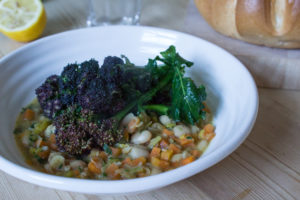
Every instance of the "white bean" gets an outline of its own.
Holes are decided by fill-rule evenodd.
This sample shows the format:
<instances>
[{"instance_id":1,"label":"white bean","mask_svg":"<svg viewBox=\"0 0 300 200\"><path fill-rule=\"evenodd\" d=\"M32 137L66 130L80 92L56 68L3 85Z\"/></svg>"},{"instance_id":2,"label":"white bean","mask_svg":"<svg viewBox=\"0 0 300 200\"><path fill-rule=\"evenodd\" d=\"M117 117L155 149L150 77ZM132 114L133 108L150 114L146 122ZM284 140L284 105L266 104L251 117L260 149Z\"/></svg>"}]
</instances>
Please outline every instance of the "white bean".
<instances>
[{"instance_id":1,"label":"white bean","mask_svg":"<svg viewBox=\"0 0 300 200\"><path fill-rule=\"evenodd\" d=\"M193 134L198 134L200 130L197 126L193 125L190 126L191 132Z\"/></svg>"},{"instance_id":2,"label":"white bean","mask_svg":"<svg viewBox=\"0 0 300 200\"><path fill-rule=\"evenodd\" d=\"M22 138L22 142L25 146L29 146L30 141L29 138L29 134L31 133L26 131L23 137Z\"/></svg>"},{"instance_id":3,"label":"white bean","mask_svg":"<svg viewBox=\"0 0 300 200\"><path fill-rule=\"evenodd\" d=\"M83 168L82 169L86 166L86 163L80 160L74 160L70 162L70 167L73 169Z\"/></svg>"},{"instance_id":4,"label":"white bean","mask_svg":"<svg viewBox=\"0 0 300 200\"><path fill-rule=\"evenodd\" d=\"M131 140L132 143L137 144L143 144L149 141L150 141L150 140L152 136L151 132L147 130L143 130L145 131L134 133L136 134L132 135Z\"/></svg>"},{"instance_id":5,"label":"white bean","mask_svg":"<svg viewBox=\"0 0 300 200\"><path fill-rule=\"evenodd\" d=\"M97 149L92 149L88 157L88 160L90 160L95 157L98 157L100 155L100 151Z\"/></svg>"},{"instance_id":6,"label":"white bean","mask_svg":"<svg viewBox=\"0 0 300 200\"><path fill-rule=\"evenodd\" d=\"M189 155L190 157L190 153L186 150L182 152L182 158L184 159L188 157Z\"/></svg>"},{"instance_id":7,"label":"white bean","mask_svg":"<svg viewBox=\"0 0 300 200\"><path fill-rule=\"evenodd\" d=\"M145 148L141 147L134 146L129 153L129 156L133 159L135 159L141 157L148 157L149 153Z\"/></svg>"},{"instance_id":8,"label":"white bean","mask_svg":"<svg viewBox=\"0 0 300 200\"><path fill-rule=\"evenodd\" d=\"M177 162L181 160L182 158L183 160L183 155L181 154L176 154L172 156L171 161L172 162Z\"/></svg>"},{"instance_id":9,"label":"white bean","mask_svg":"<svg viewBox=\"0 0 300 200\"><path fill-rule=\"evenodd\" d=\"M123 148L122 146L122 152L123 154L127 154L132 150L132 146L126 145L125 144Z\"/></svg>"},{"instance_id":10,"label":"white bean","mask_svg":"<svg viewBox=\"0 0 300 200\"><path fill-rule=\"evenodd\" d=\"M61 169L64 165L65 159L61 154L57 153L51 153L49 156L49 157L48 161L51 168L56 169Z\"/></svg>"},{"instance_id":11,"label":"white bean","mask_svg":"<svg viewBox=\"0 0 300 200\"><path fill-rule=\"evenodd\" d=\"M121 123L122 126L125 127L127 126L132 119L136 117L133 113L130 113L126 115L123 119Z\"/></svg>"},{"instance_id":12,"label":"white bean","mask_svg":"<svg viewBox=\"0 0 300 200\"><path fill-rule=\"evenodd\" d=\"M162 172L160 169L153 167L151 170L151 175L153 175L158 174Z\"/></svg>"},{"instance_id":13,"label":"white bean","mask_svg":"<svg viewBox=\"0 0 300 200\"><path fill-rule=\"evenodd\" d=\"M159 130L163 130L164 127L162 127L164 126L159 123L156 122L152 124L151 127L151 128Z\"/></svg>"},{"instance_id":14,"label":"white bean","mask_svg":"<svg viewBox=\"0 0 300 200\"><path fill-rule=\"evenodd\" d=\"M50 136L50 135L55 133L56 129L56 127L55 126L51 124L51 125L48 126L45 131L45 135L48 139Z\"/></svg>"},{"instance_id":15,"label":"white bean","mask_svg":"<svg viewBox=\"0 0 300 200\"><path fill-rule=\"evenodd\" d=\"M173 128L174 134L177 138L178 137L183 136L181 135L187 134L191 132L189 128L187 126L183 125L177 125Z\"/></svg>"},{"instance_id":16,"label":"white bean","mask_svg":"<svg viewBox=\"0 0 300 200\"><path fill-rule=\"evenodd\" d=\"M204 151L208 144L209 143L205 140L201 140L197 145L197 149L200 151Z\"/></svg>"},{"instance_id":17,"label":"white bean","mask_svg":"<svg viewBox=\"0 0 300 200\"><path fill-rule=\"evenodd\" d=\"M167 125L172 123L172 120L166 115L161 115L159 118L160 122L164 125Z\"/></svg>"}]
</instances>

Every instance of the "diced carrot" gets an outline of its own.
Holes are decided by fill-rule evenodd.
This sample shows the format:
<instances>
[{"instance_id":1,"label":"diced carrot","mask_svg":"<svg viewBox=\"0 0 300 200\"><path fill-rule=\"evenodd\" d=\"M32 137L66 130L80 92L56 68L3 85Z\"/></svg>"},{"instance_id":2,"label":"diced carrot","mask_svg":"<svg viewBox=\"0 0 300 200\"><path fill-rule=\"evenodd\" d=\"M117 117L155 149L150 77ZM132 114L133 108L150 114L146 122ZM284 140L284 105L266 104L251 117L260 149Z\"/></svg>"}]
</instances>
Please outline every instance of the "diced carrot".
<instances>
[{"instance_id":1,"label":"diced carrot","mask_svg":"<svg viewBox=\"0 0 300 200\"><path fill-rule=\"evenodd\" d=\"M125 164L131 166L137 166L141 163L143 166L146 162L147 161L145 157L140 157L136 159L132 160L132 159L128 157L126 158L122 161L122 164L125 165Z\"/></svg>"},{"instance_id":2,"label":"diced carrot","mask_svg":"<svg viewBox=\"0 0 300 200\"><path fill-rule=\"evenodd\" d=\"M51 134L49 138L50 143L55 144L56 144L56 141L55 134Z\"/></svg>"},{"instance_id":3,"label":"diced carrot","mask_svg":"<svg viewBox=\"0 0 300 200\"><path fill-rule=\"evenodd\" d=\"M173 136L174 134L174 132L168 129L164 128L162 132L168 136Z\"/></svg>"},{"instance_id":4,"label":"diced carrot","mask_svg":"<svg viewBox=\"0 0 300 200\"><path fill-rule=\"evenodd\" d=\"M115 164L113 163L111 164L107 167L105 171L109 177L113 178L117 178L117 174L119 173L116 173L116 170L120 168Z\"/></svg>"},{"instance_id":5,"label":"diced carrot","mask_svg":"<svg viewBox=\"0 0 300 200\"><path fill-rule=\"evenodd\" d=\"M205 139L209 141L213 139L215 137L215 133L213 132L205 132L203 136L204 138Z\"/></svg>"},{"instance_id":6,"label":"diced carrot","mask_svg":"<svg viewBox=\"0 0 300 200\"><path fill-rule=\"evenodd\" d=\"M208 133L214 132L214 126L211 124L206 124L204 127L205 132Z\"/></svg>"},{"instance_id":7,"label":"diced carrot","mask_svg":"<svg viewBox=\"0 0 300 200\"><path fill-rule=\"evenodd\" d=\"M174 169L175 168L179 167L181 163L179 162L181 161L174 161L176 162L172 162L171 165Z\"/></svg>"},{"instance_id":8,"label":"diced carrot","mask_svg":"<svg viewBox=\"0 0 300 200\"><path fill-rule=\"evenodd\" d=\"M161 149L158 147L153 147L153 148L150 154L150 157L160 157L160 155Z\"/></svg>"},{"instance_id":9,"label":"diced carrot","mask_svg":"<svg viewBox=\"0 0 300 200\"><path fill-rule=\"evenodd\" d=\"M169 150L170 149L176 154L181 152L181 150L178 146L174 144L170 144L169 146Z\"/></svg>"},{"instance_id":10,"label":"diced carrot","mask_svg":"<svg viewBox=\"0 0 300 200\"><path fill-rule=\"evenodd\" d=\"M169 149L165 151L162 151L161 155L161 159L168 161L170 160L173 154L173 150Z\"/></svg>"},{"instance_id":11,"label":"diced carrot","mask_svg":"<svg viewBox=\"0 0 300 200\"><path fill-rule=\"evenodd\" d=\"M51 151L48 150L44 151L38 152L38 156L43 159L45 159L49 156L50 152Z\"/></svg>"},{"instance_id":12,"label":"diced carrot","mask_svg":"<svg viewBox=\"0 0 300 200\"><path fill-rule=\"evenodd\" d=\"M93 156L95 157L90 158L96 163L97 163L101 161L101 158L99 157Z\"/></svg>"},{"instance_id":13,"label":"diced carrot","mask_svg":"<svg viewBox=\"0 0 300 200\"><path fill-rule=\"evenodd\" d=\"M198 158L201 154L202 153L198 150L195 149L191 151L191 154L196 158Z\"/></svg>"},{"instance_id":14,"label":"diced carrot","mask_svg":"<svg viewBox=\"0 0 300 200\"><path fill-rule=\"evenodd\" d=\"M80 171L77 169L75 170L73 170L73 174L76 176L79 176L80 175Z\"/></svg>"},{"instance_id":15,"label":"diced carrot","mask_svg":"<svg viewBox=\"0 0 300 200\"><path fill-rule=\"evenodd\" d=\"M153 157L151 159L151 164L155 167L165 170L169 169L170 165L170 164L169 162L164 160L160 160L159 158Z\"/></svg>"},{"instance_id":16,"label":"diced carrot","mask_svg":"<svg viewBox=\"0 0 300 200\"><path fill-rule=\"evenodd\" d=\"M99 153L99 157L104 160L107 160L107 154L103 151L102 151Z\"/></svg>"},{"instance_id":17,"label":"diced carrot","mask_svg":"<svg viewBox=\"0 0 300 200\"><path fill-rule=\"evenodd\" d=\"M96 174L100 174L101 172L101 168L98 162L97 164L96 162L92 160L93 161L89 162L88 166L88 170L91 172Z\"/></svg>"},{"instance_id":18,"label":"diced carrot","mask_svg":"<svg viewBox=\"0 0 300 200\"><path fill-rule=\"evenodd\" d=\"M34 119L35 118L35 114L33 110L29 109L26 109L26 110L23 115L23 117L25 120L29 120L30 121Z\"/></svg>"},{"instance_id":19,"label":"diced carrot","mask_svg":"<svg viewBox=\"0 0 300 200\"><path fill-rule=\"evenodd\" d=\"M53 150L57 150L58 148L56 144L56 139L55 134L51 134L48 141L49 144L48 144L51 149Z\"/></svg>"},{"instance_id":20,"label":"diced carrot","mask_svg":"<svg viewBox=\"0 0 300 200\"><path fill-rule=\"evenodd\" d=\"M182 160L181 161L181 165L185 165L190 163L194 161L195 159L195 157L194 156L190 156Z\"/></svg>"},{"instance_id":21,"label":"diced carrot","mask_svg":"<svg viewBox=\"0 0 300 200\"><path fill-rule=\"evenodd\" d=\"M162 139L160 143L160 147L163 149L167 148L169 144L165 139Z\"/></svg>"},{"instance_id":22,"label":"diced carrot","mask_svg":"<svg viewBox=\"0 0 300 200\"><path fill-rule=\"evenodd\" d=\"M170 163L169 162L164 160L160 160L160 165L159 163L160 168L164 170L168 170L170 167Z\"/></svg>"},{"instance_id":23,"label":"diced carrot","mask_svg":"<svg viewBox=\"0 0 300 200\"><path fill-rule=\"evenodd\" d=\"M145 157L139 157L139 158L132 160L132 165L134 166L138 166L141 162L142 165L146 164L146 160L147 161Z\"/></svg>"},{"instance_id":24,"label":"diced carrot","mask_svg":"<svg viewBox=\"0 0 300 200\"><path fill-rule=\"evenodd\" d=\"M58 150L58 146L55 144L50 144L50 146L49 147L53 150Z\"/></svg>"},{"instance_id":25,"label":"diced carrot","mask_svg":"<svg viewBox=\"0 0 300 200\"><path fill-rule=\"evenodd\" d=\"M186 146L184 147L188 146L192 146L193 143L194 145L194 140L191 136L191 138L185 137L187 138L180 139L180 145L182 146Z\"/></svg>"},{"instance_id":26,"label":"diced carrot","mask_svg":"<svg viewBox=\"0 0 300 200\"><path fill-rule=\"evenodd\" d=\"M130 157L126 157L122 162L123 165L128 164L126 165L132 166L132 161Z\"/></svg>"},{"instance_id":27,"label":"diced carrot","mask_svg":"<svg viewBox=\"0 0 300 200\"><path fill-rule=\"evenodd\" d=\"M43 141L41 141L40 146L47 146L48 145L47 142Z\"/></svg>"},{"instance_id":28,"label":"diced carrot","mask_svg":"<svg viewBox=\"0 0 300 200\"><path fill-rule=\"evenodd\" d=\"M117 148L111 147L112 153L113 158L114 157L118 157L121 153L121 149L119 148Z\"/></svg>"}]
</instances>

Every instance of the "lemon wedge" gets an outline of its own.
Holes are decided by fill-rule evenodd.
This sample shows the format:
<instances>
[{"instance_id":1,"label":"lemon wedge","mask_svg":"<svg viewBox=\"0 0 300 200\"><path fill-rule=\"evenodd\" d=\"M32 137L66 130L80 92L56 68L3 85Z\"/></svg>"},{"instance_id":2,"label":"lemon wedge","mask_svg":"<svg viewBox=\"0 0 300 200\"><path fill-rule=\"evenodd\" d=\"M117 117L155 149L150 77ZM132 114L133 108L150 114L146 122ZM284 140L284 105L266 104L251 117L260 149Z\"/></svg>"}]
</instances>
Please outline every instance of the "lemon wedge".
<instances>
[{"instance_id":1,"label":"lemon wedge","mask_svg":"<svg viewBox=\"0 0 300 200\"><path fill-rule=\"evenodd\" d=\"M45 27L47 21L46 16L45 10L41 1L39 0L0 0L0 31L5 35L14 40L21 42L27 42L35 39L39 37L42 33Z\"/></svg>"}]
</instances>

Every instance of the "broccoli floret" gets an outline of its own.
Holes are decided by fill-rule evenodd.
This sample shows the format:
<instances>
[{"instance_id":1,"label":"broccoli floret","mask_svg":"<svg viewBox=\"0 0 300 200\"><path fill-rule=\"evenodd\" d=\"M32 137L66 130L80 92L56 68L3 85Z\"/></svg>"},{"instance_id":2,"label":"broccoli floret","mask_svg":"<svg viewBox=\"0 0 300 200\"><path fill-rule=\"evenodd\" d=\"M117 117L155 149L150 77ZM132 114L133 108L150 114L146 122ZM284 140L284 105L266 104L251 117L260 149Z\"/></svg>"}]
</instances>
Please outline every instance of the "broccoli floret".
<instances>
[{"instance_id":1,"label":"broccoli floret","mask_svg":"<svg viewBox=\"0 0 300 200\"><path fill-rule=\"evenodd\" d=\"M107 116L110 116L123 109L125 105L125 102L123 96L123 92L121 86L122 84L121 79L123 71L122 70L123 60L117 57L112 57L110 56L105 58L104 63L101 67L99 71L99 76L95 77L90 80L86 80L83 84L84 86L79 89L79 93L78 98L79 103L83 108L92 110L93 112Z\"/></svg>"},{"instance_id":2,"label":"broccoli floret","mask_svg":"<svg viewBox=\"0 0 300 200\"><path fill-rule=\"evenodd\" d=\"M111 135L106 135L102 133L101 128L97 124L97 122L94 118L94 114L91 110L83 109L79 106L74 105L69 107L59 116L55 119L54 124L56 128L56 143L60 150L61 151L66 152L72 155L81 155L89 152L92 148L96 146L101 149L105 143L111 145L116 139ZM98 140L102 140L101 144Z\"/></svg>"},{"instance_id":3,"label":"broccoli floret","mask_svg":"<svg viewBox=\"0 0 300 200\"><path fill-rule=\"evenodd\" d=\"M84 62L80 65L76 64L70 64L66 66L61 74L61 78L59 84L59 89L61 101L63 104L68 105L73 104L78 102L78 96L81 95L78 91L83 90L89 85L90 81L97 77L99 74L99 67L98 62L92 59Z\"/></svg>"},{"instance_id":4,"label":"broccoli floret","mask_svg":"<svg viewBox=\"0 0 300 200\"><path fill-rule=\"evenodd\" d=\"M100 71L101 71L100 73L104 75L107 73L108 73L112 71L111 68L117 68L115 69L120 70L120 67L125 64L124 63L122 59L118 57L114 56L107 56L104 60L103 65L101 67ZM118 73L118 71L114 71L117 73Z\"/></svg>"},{"instance_id":5,"label":"broccoli floret","mask_svg":"<svg viewBox=\"0 0 300 200\"><path fill-rule=\"evenodd\" d=\"M44 115L52 119L55 117L55 113L61 110L63 106L63 105L59 97L59 85L60 77L56 75L51 75L53 76L48 77L44 83L38 88L35 90L37 97L42 109L43 109Z\"/></svg>"},{"instance_id":6,"label":"broccoli floret","mask_svg":"<svg viewBox=\"0 0 300 200\"><path fill-rule=\"evenodd\" d=\"M61 102L66 105L69 105L74 103L76 98L77 92L77 81L80 69L79 65L75 64L70 64L66 66L61 74L61 77L59 83L59 90Z\"/></svg>"},{"instance_id":7,"label":"broccoli floret","mask_svg":"<svg viewBox=\"0 0 300 200\"><path fill-rule=\"evenodd\" d=\"M111 145L119 141L122 137L122 131L118 131L113 133L106 131L107 127L111 125L107 123L101 123L101 125L98 125L98 121L96 115L91 111L86 109L82 109L80 106L74 105L69 107L59 116L55 119L54 124L56 128L56 143L60 150L61 151L66 152L72 155L80 155L84 154L89 153L92 148L96 147L100 149L103 149L104 144Z\"/></svg>"},{"instance_id":8,"label":"broccoli floret","mask_svg":"<svg viewBox=\"0 0 300 200\"><path fill-rule=\"evenodd\" d=\"M83 62L81 65L80 73L78 76L77 81L76 79L77 85L78 95L80 95L80 91L87 87L89 85L90 81L99 76L99 65L97 61L93 59L91 59L91 60Z\"/></svg>"},{"instance_id":9,"label":"broccoli floret","mask_svg":"<svg viewBox=\"0 0 300 200\"><path fill-rule=\"evenodd\" d=\"M105 119L101 121L99 128L99 132L98 133L93 135L93 138L98 148L99 146L101 150L104 146L107 145L111 146L118 142L122 140L123 136L123 130L120 130L119 127L119 123L116 119L112 118L108 118L110 119Z\"/></svg>"},{"instance_id":10,"label":"broccoli floret","mask_svg":"<svg viewBox=\"0 0 300 200\"><path fill-rule=\"evenodd\" d=\"M88 87L83 90L80 91L79 102L80 105L84 108L89 109L95 112L96 113L100 113L103 115L110 116L119 111L123 108L125 103L123 99L122 98L122 92L119 86L113 82L109 83L107 83L102 79L99 77L95 79L94 79L89 83Z\"/></svg>"}]
</instances>

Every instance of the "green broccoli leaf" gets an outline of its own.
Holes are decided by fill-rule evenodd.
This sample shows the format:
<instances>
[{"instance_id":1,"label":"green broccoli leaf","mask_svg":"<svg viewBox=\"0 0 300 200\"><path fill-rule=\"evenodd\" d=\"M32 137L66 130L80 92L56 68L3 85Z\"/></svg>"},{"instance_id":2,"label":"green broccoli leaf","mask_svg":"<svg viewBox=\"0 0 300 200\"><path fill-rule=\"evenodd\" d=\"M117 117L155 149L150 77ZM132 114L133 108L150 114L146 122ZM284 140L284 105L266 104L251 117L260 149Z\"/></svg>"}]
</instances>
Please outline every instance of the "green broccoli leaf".
<instances>
[{"instance_id":1,"label":"green broccoli leaf","mask_svg":"<svg viewBox=\"0 0 300 200\"><path fill-rule=\"evenodd\" d=\"M147 65L145 67L146 71L150 72L154 85L155 84L162 78L167 74L170 69L170 66L168 65L158 65L157 60L161 58L157 57L154 59L149 59Z\"/></svg>"},{"instance_id":2,"label":"green broccoli leaf","mask_svg":"<svg viewBox=\"0 0 300 200\"><path fill-rule=\"evenodd\" d=\"M204 107L203 102L206 98L206 94L204 86L197 87L194 83L190 78L184 77L178 72L173 79L172 90L172 99L170 111L169 113L172 118L177 121L183 121L190 124L193 124L201 119L205 119L205 113L203 110Z\"/></svg>"},{"instance_id":3,"label":"green broccoli leaf","mask_svg":"<svg viewBox=\"0 0 300 200\"><path fill-rule=\"evenodd\" d=\"M176 52L176 48L172 45L165 51L160 53L161 54L163 58L157 57L156 59L161 61L165 63L165 64L170 66L179 68L182 73L184 73L184 68L187 67L191 67L193 64L193 62L191 62L183 58Z\"/></svg>"},{"instance_id":4,"label":"green broccoli leaf","mask_svg":"<svg viewBox=\"0 0 300 200\"><path fill-rule=\"evenodd\" d=\"M149 59L148 63L145 68L151 72L151 76L158 80L165 76L167 74L172 74L173 78L170 90L171 90L171 106L167 111L170 117L177 121L183 121L190 124L193 124L201 119L205 119L205 113L203 110L204 107L203 102L206 98L206 94L204 86L197 87L194 83L192 79L184 77L185 69L187 67L191 67L193 63L183 58L176 52L176 48L172 45L165 51L160 53L162 57L157 56L153 59ZM158 61L163 63L163 65L159 66ZM168 101L163 103L168 105Z\"/></svg>"},{"instance_id":5,"label":"green broccoli leaf","mask_svg":"<svg viewBox=\"0 0 300 200\"><path fill-rule=\"evenodd\" d=\"M174 74L172 82L171 97L171 106L169 110L169 114L174 120L179 121L183 121L190 124L193 124L201 119L205 119L205 113L203 110L204 107L203 102L206 98L205 86L198 87L194 84L193 80L187 77L183 77L185 72L185 67L192 67L193 63L181 57L176 51L175 46L170 46L165 52L161 52L162 58L155 58L168 65L172 67L170 69Z\"/></svg>"}]
</instances>

